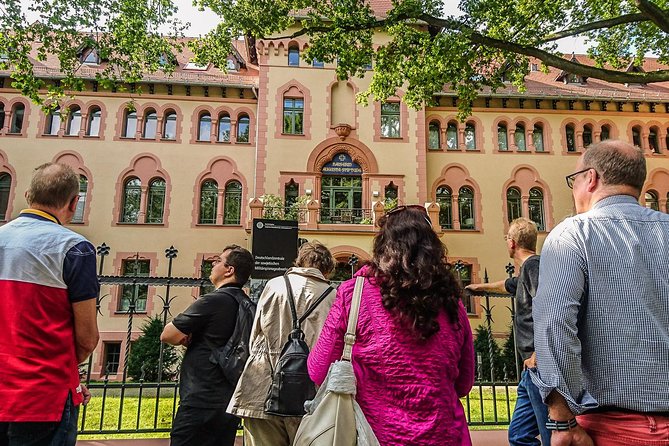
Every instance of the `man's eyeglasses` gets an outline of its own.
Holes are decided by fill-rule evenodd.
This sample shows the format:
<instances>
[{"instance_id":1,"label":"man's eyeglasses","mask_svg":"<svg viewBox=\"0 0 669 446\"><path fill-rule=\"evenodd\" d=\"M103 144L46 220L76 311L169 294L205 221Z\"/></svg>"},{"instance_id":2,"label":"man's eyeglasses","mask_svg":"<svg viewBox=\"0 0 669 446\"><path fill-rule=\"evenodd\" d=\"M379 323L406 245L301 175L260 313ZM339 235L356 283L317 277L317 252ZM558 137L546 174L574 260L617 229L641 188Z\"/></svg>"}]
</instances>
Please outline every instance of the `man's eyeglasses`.
<instances>
[{"instance_id":1,"label":"man's eyeglasses","mask_svg":"<svg viewBox=\"0 0 669 446\"><path fill-rule=\"evenodd\" d=\"M426 222L432 227L432 223L429 217L429 215L425 207L421 205L400 205L388 211L385 215L387 216L403 211L407 209L419 209L423 212Z\"/></svg>"},{"instance_id":2,"label":"man's eyeglasses","mask_svg":"<svg viewBox=\"0 0 669 446\"><path fill-rule=\"evenodd\" d=\"M216 256L211 262L212 266L214 266L222 262L222 259L218 256Z\"/></svg>"},{"instance_id":3,"label":"man's eyeglasses","mask_svg":"<svg viewBox=\"0 0 669 446\"><path fill-rule=\"evenodd\" d=\"M576 177L580 174L584 173L594 168L590 167L585 169L575 172L565 177L567 185L570 189L573 189L574 182Z\"/></svg>"}]
</instances>

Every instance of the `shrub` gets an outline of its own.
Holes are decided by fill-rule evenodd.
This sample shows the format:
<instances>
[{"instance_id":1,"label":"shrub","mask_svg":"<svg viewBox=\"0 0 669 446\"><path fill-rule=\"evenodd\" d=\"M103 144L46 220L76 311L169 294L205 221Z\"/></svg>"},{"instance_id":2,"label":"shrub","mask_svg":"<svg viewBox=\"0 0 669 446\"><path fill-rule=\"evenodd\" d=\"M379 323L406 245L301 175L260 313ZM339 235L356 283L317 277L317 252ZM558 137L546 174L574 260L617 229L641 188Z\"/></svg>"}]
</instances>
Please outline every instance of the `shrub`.
<instances>
[{"instance_id":1,"label":"shrub","mask_svg":"<svg viewBox=\"0 0 669 446\"><path fill-rule=\"evenodd\" d=\"M138 381L142 378L146 381L153 382L158 381L158 369L161 343L160 338L163 328L163 322L159 316L155 316L148 319L141 328L142 334L132 344L128 360L128 374L134 381ZM179 360L174 347L168 344L163 344L163 357L162 380L170 380L174 378L176 366ZM142 368L144 368L142 377Z\"/></svg>"},{"instance_id":2,"label":"shrub","mask_svg":"<svg viewBox=\"0 0 669 446\"><path fill-rule=\"evenodd\" d=\"M503 379L503 365L500 348L494 339L490 329L485 323L476 328L474 346L476 357L477 374L476 375L477 379L484 381L497 380ZM494 376L491 377L491 363L494 367Z\"/></svg>"}]
</instances>

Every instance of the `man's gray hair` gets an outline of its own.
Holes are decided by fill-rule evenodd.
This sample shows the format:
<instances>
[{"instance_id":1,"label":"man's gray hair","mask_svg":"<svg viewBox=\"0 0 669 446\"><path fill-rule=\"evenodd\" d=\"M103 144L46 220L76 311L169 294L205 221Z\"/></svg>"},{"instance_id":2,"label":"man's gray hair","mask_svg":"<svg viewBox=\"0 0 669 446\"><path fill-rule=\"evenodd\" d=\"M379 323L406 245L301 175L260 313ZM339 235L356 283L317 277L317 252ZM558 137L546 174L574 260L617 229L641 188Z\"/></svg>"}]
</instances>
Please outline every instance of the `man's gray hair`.
<instances>
[{"instance_id":1,"label":"man's gray hair","mask_svg":"<svg viewBox=\"0 0 669 446\"><path fill-rule=\"evenodd\" d=\"M69 204L79 193L79 175L69 165L52 163L46 163L37 167L34 172L26 197L29 205L40 205L53 208L61 208Z\"/></svg>"},{"instance_id":2,"label":"man's gray hair","mask_svg":"<svg viewBox=\"0 0 669 446\"><path fill-rule=\"evenodd\" d=\"M595 169L605 185L624 185L632 187L641 192L646 176L646 161L641 149L623 141L617 140L607 140L602 142L590 145L586 150L583 157L583 167Z\"/></svg>"}]
</instances>

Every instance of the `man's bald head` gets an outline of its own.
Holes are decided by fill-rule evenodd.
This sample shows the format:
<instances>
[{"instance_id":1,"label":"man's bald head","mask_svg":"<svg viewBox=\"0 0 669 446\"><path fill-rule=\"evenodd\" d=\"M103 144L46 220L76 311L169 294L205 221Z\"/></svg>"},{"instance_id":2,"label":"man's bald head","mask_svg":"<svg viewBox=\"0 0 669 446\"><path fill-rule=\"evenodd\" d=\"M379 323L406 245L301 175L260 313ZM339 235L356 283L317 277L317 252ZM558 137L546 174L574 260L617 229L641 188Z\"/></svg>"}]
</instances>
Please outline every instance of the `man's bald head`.
<instances>
[{"instance_id":1,"label":"man's bald head","mask_svg":"<svg viewBox=\"0 0 669 446\"><path fill-rule=\"evenodd\" d=\"M646 176L646 161L641 150L633 145L623 141L617 140L607 140L602 142L590 145L586 150L582 159L582 164L583 168L594 168L600 177L604 186L629 186L641 193Z\"/></svg>"},{"instance_id":2,"label":"man's bald head","mask_svg":"<svg viewBox=\"0 0 669 446\"><path fill-rule=\"evenodd\" d=\"M26 193L26 198L30 207L40 206L57 209L67 206L79 192L79 175L69 166L64 164L46 163L37 167L34 172L28 191Z\"/></svg>"}]
</instances>

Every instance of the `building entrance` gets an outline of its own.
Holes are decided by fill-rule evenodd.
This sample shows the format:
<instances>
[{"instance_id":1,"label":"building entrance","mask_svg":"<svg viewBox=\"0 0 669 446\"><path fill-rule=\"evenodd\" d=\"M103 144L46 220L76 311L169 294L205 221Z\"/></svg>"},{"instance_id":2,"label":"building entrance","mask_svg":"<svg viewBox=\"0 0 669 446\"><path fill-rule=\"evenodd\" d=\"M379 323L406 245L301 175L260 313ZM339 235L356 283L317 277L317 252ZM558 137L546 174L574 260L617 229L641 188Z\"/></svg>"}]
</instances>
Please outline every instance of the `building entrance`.
<instances>
[{"instance_id":1,"label":"building entrance","mask_svg":"<svg viewBox=\"0 0 669 446\"><path fill-rule=\"evenodd\" d=\"M321 182L321 223L357 223L363 218L362 201L362 176L323 176Z\"/></svg>"}]
</instances>

